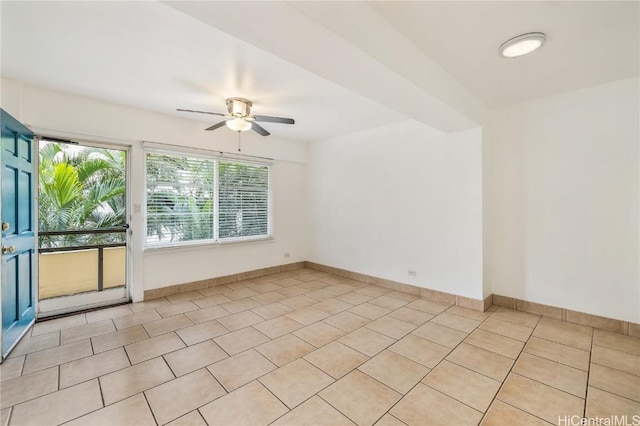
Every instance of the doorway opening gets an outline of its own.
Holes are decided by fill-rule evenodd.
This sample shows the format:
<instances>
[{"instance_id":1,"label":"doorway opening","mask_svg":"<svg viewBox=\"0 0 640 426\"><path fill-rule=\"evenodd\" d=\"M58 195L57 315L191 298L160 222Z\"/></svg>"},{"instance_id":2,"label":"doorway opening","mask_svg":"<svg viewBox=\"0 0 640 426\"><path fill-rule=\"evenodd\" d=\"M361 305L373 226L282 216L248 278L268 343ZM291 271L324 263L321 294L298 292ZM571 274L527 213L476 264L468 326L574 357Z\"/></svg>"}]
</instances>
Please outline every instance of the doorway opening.
<instances>
[{"instance_id":1,"label":"doorway opening","mask_svg":"<svg viewBox=\"0 0 640 426\"><path fill-rule=\"evenodd\" d=\"M40 137L39 141L38 228L38 286L38 317L41 318L129 301L128 282L128 256L127 243L129 236L127 221L127 149L65 142Z\"/></svg>"}]
</instances>

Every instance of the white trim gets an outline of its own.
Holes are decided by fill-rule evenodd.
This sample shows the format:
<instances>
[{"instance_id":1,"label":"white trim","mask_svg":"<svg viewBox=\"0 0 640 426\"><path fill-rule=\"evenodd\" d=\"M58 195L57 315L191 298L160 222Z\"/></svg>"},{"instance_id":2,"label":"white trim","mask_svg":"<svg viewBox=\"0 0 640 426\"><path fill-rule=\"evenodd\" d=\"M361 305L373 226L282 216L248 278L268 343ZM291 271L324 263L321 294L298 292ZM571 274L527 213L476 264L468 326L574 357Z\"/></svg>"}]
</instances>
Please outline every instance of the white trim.
<instances>
[{"instance_id":1,"label":"white trim","mask_svg":"<svg viewBox=\"0 0 640 426\"><path fill-rule=\"evenodd\" d=\"M219 199L219 190L220 186L219 181L219 170L220 168L219 161L215 161L214 166L214 203L213 226L214 226L213 233L213 242L219 243L219 214L220 208Z\"/></svg>"},{"instance_id":2,"label":"white trim","mask_svg":"<svg viewBox=\"0 0 640 426\"><path fill-rule=\"evenodd\" d=\"M126 223L130 225L125 235L126 245L125 268L125 286L121 289L114 290L123 290L122 295L108 289L101 292L93 292L42 300L39 300L39 257L38 244L36 244L36 274L34 278L36 282L36 319L97 307L104 306L132 300L134 291L144 292L141 281L139 290L133 280L135 268L131 226L133 219L132 212L133 208L132 197L132 163L133 142L107 137L102 140L90 139L99 136L31 127L35 135L34 140L38 138L38 146L35 153L37 161L34 208L36 220L39 209L39 146L40 140L47 140L47 136L61 139L66 138L82 146L123 151L126 153L125 175L126 207ZM38 222L36 221L36 242L37 240Z\"/></svg>"},{"instance_id":3,"label":"white trim","mask_svg":"<svg viewBox=\"0 0 640 426\"><path fill-rule=\"evenodd\" d=\"M191 242L187 242L182 244L176 243L173 245L151 246L145 248L144 252L145 256L163 252L197 250L204 248L215 248L227 246L237 245L269 243L274 241L274 237L266 237L252 238L244 237L247 239L237 239L230 241L225 240L221 242L217 242L202 240Z\"/></svg>"},{"instance_id":4,"label":"white trim","mask_svg":"<svg viewBox=\"0 0 640 426\"><path fill-rule=\"evenodd\" d=\"M274 235L275 210L274 206L273 185L273 171L274 165L268 165L268 172L267 179L268 177L267 188L267 235L271 237Z\"/></svg>"},{"instance_id":5,"label":"white trim","mask_svg":"<svg viewBox=\"0 0 640 426\"><path fill-rule=\"evenodd\" d=\"M42 127L25 124L36 136L40 136L46 139L47 136L63 139L66 139L81 143L89 143L96 142L111 143L117 145L126 145L130 146L139 143L139 140L132 140L112 137L108 136L71 131L60 129Z\"/></svg>"},{"instance_id":6,"label":"white trim","mask_svg":"<svg viewBox=\"0 0 640 426\"><path fill-rule=\"evenodd\" d=\"M33 153L34 175L32 179L33 209L34 247L34 255L32 259L32 289L34 293L34 319L38 319L40 307L39 304L39 194L39 185L40 181L39 170L39 159L40 137L34 133L33 144L32 148L34 152Z\"/></svg>"},{"instance_id":7,"label":"white trim","mask_svg":"<svg viewBox=\"0 0 640 426\"><path fill-rule=\"evenodd\" d=\"M263 165L273 163L274 159L265 157L254 156L245 154L228 153L223 151L204 149L171 144L166 144L147 141L142 141L143 150L148 150L169 153L180 153L193 155L207 158L211 157L216 158L221 158L244 162L259 164Z\"/></svg>"},{"instance_id":8,"label":"white trim","mask_svg":"<svg viewBox=\"0 0 640 426\"><path fill-rule=\"evenodd\" d=\"M127 146L125 151L126 155L125 174L125 223L127 227L125 234L126 253L125 256L125 296L128 300L132 300L133 274L133 258L134 254L133 247L133 236L132 225L133 219L132 212L133 208L132 189L132 158L133 146Z\"/></svg>"},{"instance_id":9,"label":"white trim","mask_svg":"<svg viewBox=\"0 0 640 426\"><path fill-rule=\"evenodd\" d=\"M202 149L184 149L180 146L143 142L143 151L144 158L143 162L144 174L144 201L143 216L145 231L145 240L143 246L143 252L167 249L178 249L186 247L197 247L233 244L273 240L273 225L274 217L272 178L274 164L271 162L231 158L223 156L221 151L210 151ZM219 215L214 213L213 218L214 225L213 238L207 239L148 244L146 240L147 230L147 179L146 172L148 155L154 153L177 157L193 157L213 161L214 178L213 182L214 204L214 212L220 212L219 181L219 168L220 162L225 162L263 167L267 168L267 231L266 235L249 236L221 239L219 235Z\"/></svg>"}]
</instances>

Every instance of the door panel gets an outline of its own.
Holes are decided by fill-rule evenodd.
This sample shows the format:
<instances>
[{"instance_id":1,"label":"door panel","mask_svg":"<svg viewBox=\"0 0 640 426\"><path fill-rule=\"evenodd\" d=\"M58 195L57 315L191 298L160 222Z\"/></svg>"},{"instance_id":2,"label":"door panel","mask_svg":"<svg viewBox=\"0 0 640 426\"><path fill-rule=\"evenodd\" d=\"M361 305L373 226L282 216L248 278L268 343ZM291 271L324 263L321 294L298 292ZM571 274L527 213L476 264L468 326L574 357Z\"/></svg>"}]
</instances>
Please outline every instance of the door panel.
<instances>
[{"instance_id":1,"label":"door panel","mask_svg":"<svg viewBox=\"0 0 640 426\"><path fill-rule=\"evenodd\" d=\"M18 191L19 195L17 200L18 204L17 210L18 216L18 228L17 232L22 235L27 232L33 232L33 224L31 218L33 217L32 206L32 184L31 180L32 174L21 170L19 174L18 183Z\"/></svg>"},{"instance_id":2,"label":"door panel","mask_svg":"<svg viewBox=\"0 0 640 426\"><path fill-rule=\"evenodd\" d=\"M2 285L2 297L3 303L2 307L3 327L3 343L5 338L4 333L4 324L12 324L18 316L19 308L18 309L17 299L18 290L15 286L7 285ZM2 282L17 282L17 257L13 257L2 262Z\"/></svg>"},{"instance_id":3,"label":"door panel","mask_svg":"<svg viewBox=\"0 0 640 426\"><path fill-rule=\"evenodd\" d=\"M18 178L17 177L18 172L12 165L4 163L5 153L8 150L3 150L2 155L2 161L3 165L2 170L2 223L10 223L10 228L3 232L2 236L5 238L17 234L17 229L15 225L17 221L17 214L16 216L17 205L15 201L18 186L17 183ZM5 144L5 135L3 130L2 137L2 143Z\"/></svg>"},{"instance_id":4,"label":"door panel","mask_svg":"<svg viewBox=\"0 0 640 426\"><path fill-rule=\"evenodd\" d=\"M20 280L18 280L19 286L18 292L23 297L18 298L19 304L19 312L23 313L34 308L34 304L35 298L33 292L34 287L32 284L32 275L33 267L32 262L33 258L31 250L25 250L18 256L18 268Z\"/></svg>"},{"instance_id":5,"label":"door panel","mask_svg":"<svg viewBox=\"0 0 640 426\"><path fill-rule=\"evenodd\" d=\"M4 358L10 350L33 322L35 318L35 299L33 277L33 265L35 250L33 204L33 178L34 174L33 153L33 134L24 126L4 111L0 109L1 115L2 167L2 275L1 279L2 293L2 357Z\"/></svg>"}]
</instances>

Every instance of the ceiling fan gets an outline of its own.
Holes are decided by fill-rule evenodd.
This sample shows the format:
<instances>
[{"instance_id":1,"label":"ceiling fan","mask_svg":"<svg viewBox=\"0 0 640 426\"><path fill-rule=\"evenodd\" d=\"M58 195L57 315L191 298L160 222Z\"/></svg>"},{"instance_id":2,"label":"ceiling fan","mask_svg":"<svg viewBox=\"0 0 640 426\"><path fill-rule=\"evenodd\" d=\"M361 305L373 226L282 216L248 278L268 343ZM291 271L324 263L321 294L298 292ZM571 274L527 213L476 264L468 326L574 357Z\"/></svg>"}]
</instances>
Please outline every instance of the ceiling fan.
<instances>
[{"instance_id":1,"label":"ceiling fan","mask_svg":"<svg viewBox=\"0 0 640 426\"><path fill-rule=\"evenodd\" d=\"M186 109L177 109L177 111L215 115L225 117L225 120L206 128L207 131L214 130L225 125L234 131L241 132L251 129L263 136L267 136L271 134L256 122L267 122L289 124L295 124L295 119L256 115L250 115L250 109L253 103L249 100L244 98L235 97L226 99L228 114Z\"/></svg>"}]
</instances>

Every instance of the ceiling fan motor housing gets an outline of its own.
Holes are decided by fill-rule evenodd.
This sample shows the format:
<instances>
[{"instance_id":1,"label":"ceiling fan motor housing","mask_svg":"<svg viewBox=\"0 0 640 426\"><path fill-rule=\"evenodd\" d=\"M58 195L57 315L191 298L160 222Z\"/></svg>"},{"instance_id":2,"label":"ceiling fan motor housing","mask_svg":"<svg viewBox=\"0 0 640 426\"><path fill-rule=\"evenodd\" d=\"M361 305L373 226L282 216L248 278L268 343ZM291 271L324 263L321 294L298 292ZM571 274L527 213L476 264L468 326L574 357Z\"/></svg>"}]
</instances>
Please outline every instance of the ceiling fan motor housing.
<instances>
[{"instance_id":1,"label":"ceiling fan motor housing","mask_svg":"<svg viewBox=\"0 0 640 426\"><path fill-rule=\"evenodd\" d=\"M249 100L244 98L226 98L226 103L228 110L230 116L238 118L244 118L250 116L250 109L253 103Z\"/></svg>"}]
</instances>

